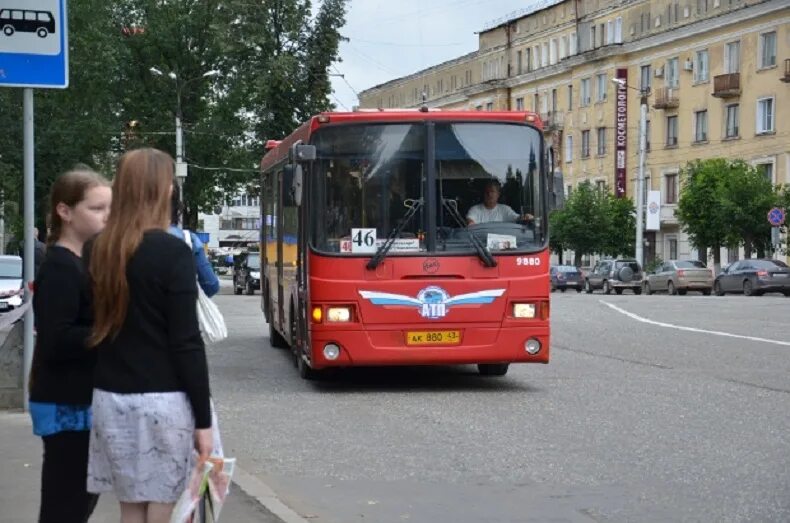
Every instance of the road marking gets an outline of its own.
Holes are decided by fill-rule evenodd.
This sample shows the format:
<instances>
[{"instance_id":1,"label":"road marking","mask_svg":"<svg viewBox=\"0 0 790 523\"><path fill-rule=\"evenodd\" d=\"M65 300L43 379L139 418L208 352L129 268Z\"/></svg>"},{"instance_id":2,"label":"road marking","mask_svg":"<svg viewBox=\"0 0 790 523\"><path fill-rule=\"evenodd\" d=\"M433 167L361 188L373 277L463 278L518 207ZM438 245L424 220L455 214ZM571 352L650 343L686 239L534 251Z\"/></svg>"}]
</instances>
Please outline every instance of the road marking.
<instances>
[{"instance_id":1,"label":"road marking","mask_svg":"<svg viewBox=\"0 0 790 523\"><path fill-rule=\"evenodd\" d=\"M716 331L696 328L678 325L652 320L627 311L615 305L604 300L599 300L599 302L616 311L637 321L661 327L690 332L715 335L719 336L746 340L790 347L790 342L750 336L734 334L721 331Z\"/></svg>"},{"instance_id":2,"label":"road marking","mask_svg":"<svg viewBox=\"0 0 790 523\"><path fill-rule=\"evenodd\" d=\"M232 481L242 490L257 501L270 512L281 519L284 523L309 523L309 521L298 514L279 499L273 489L257 478L236 465L234 472Z\"/></svg>"}]
</instances>

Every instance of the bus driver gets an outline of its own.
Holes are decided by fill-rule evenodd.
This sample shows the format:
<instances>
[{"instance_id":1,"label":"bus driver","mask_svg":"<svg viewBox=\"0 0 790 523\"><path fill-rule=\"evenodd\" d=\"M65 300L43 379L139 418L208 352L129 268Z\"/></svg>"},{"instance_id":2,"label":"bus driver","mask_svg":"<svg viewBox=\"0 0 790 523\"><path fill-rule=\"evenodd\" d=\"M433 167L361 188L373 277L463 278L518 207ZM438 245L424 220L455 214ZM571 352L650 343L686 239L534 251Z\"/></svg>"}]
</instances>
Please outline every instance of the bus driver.
<instances>
[{"instance_id":1,"label":"bus driver","mask_svg":"<svg viewBox=\"0 0 790 523\"><path fill-rule=\"evenodd\" d=\"M521 221L530 222L535 218L530 214L519 215L509 205L497 203L501 193L500 184L496 179L491 179L485 184L483 195L483 202L475 205L470 208L466 216L468 225L479 224L493 222L516 222Z\"/></svg>"}]
</instances>

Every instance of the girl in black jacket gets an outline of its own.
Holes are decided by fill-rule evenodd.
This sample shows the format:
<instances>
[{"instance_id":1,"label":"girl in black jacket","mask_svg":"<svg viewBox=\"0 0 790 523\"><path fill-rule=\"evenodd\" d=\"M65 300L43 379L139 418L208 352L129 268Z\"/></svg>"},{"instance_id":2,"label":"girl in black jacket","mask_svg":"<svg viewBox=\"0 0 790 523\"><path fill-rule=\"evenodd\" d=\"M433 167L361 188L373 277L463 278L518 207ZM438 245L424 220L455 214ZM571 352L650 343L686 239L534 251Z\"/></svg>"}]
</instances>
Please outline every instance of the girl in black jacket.
<instances>
[{"instance_id":1,"label":"girl in black jacket","mask_svg":"<svg viewBox=\"0 0 790 523\"><path fill-rule=\"evenodd\" d=\"M110 209L111 193L108 181L88 169L78 169L62 175L52 185L50 217L51 230L47 252L36 280L33 302L37 337L31 374L30 409L35 434L42 437L44 448L39 522L80 523L87 521L99 496L87 493L86 482L95 354L86 344L92 325L90 285L81 257L84 243L104 229Z\"/></svg>"}]
</instances>

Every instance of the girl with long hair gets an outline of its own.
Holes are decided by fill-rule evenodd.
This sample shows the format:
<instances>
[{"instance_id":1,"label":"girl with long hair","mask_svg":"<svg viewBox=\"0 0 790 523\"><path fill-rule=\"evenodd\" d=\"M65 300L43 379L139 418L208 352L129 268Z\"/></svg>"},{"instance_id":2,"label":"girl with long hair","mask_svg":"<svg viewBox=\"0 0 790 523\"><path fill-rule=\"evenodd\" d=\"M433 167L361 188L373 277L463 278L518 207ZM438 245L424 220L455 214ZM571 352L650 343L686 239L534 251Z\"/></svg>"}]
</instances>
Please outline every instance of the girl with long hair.
<instances>
[{"instance_id":1,"label":"girl with long hair","mask_svg":"<svg viewBox=\"0 0 790 523\"><path fill-rule=\"evenodd\" d=\"M88 491L95 493L113 491L120 501L122 523L153 523L169 521L173 505L185 488L194 463L193 448L201 459L208 459L213 446L208 369L196 311L197 288L193 255L184 241L168 233L171 211L170 201L173 188L173 159L165 153L154 149L139 149L123 154L113 184L114 204L105 229L92 244L88 266L92 280L95 318L90 342L98 352L93 399L93 423L89 450Z\"/></svg>"},{"instance_id":2,"label":"girl with long hair","mask_svg":"<svg viewBox=\"0 0 790 523\"><path fill-rule=\"evenodd\" d=\"M33 299L37 337L32 366L29 409L35 434L42 437L44 447L39 522L87 522L98 498L86 491L86 482L95 354L87 345L92 323L90 284L82 259L83 245L103 229L110 211L111 191L108 181L91 170L82 167L58 176L51 189L49 221L51 228L48 238L49 245L35 282L36 290Z\"/></svg>"}]
</instances>

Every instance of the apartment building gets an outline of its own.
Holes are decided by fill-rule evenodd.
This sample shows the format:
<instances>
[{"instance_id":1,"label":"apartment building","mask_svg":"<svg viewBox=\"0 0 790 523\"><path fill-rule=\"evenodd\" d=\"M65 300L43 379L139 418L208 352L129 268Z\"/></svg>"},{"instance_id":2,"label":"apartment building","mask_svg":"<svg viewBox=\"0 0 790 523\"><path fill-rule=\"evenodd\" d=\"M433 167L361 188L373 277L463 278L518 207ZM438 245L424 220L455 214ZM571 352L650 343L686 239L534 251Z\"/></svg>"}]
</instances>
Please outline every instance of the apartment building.
<instances>
[{"instance_id":1,"label":"apartment building","mask_svg":"<svg viewBox=\"0 0 790 523\"><path fill-rule=\"evenodd\" d=\"M674 216L682 183L680 171L688 161L718 156L743 159L759 167L775 184L790 183L790 121L778 117L790 108L790 4L785 0L545 0L493 23L480 32L478 51L362 92L359 100L362 108L416 107L424 103L430 107L479 110L532 110L542 115L548 144L555 149L569 192L585 179L624 196L634 197L639 145L640 90L649 89L645 191L660 191L660 229L646 232L645 257L660 256L665 259L696 256ZM612 82L613 77L626 81L625 87ZM738 255L723 252L724 260Z\"/></svg>"}]
</instances>

